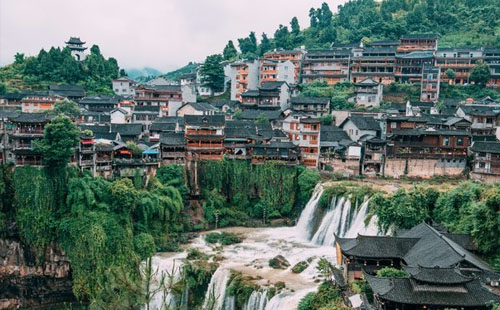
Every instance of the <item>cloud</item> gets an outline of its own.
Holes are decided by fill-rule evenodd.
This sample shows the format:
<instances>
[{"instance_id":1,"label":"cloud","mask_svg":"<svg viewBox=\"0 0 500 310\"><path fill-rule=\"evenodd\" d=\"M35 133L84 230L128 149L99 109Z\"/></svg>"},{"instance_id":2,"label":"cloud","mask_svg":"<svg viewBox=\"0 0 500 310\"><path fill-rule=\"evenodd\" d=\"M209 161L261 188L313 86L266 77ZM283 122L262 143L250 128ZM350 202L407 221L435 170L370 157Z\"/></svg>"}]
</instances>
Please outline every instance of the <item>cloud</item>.
<instances>
[{"instance_id":1,"label":"cloud","mask_svg":"<svg viewBox=\"0 0 500 310\"><path fill-rule=\"evenodd\" d=\"M288 25L293 16L297 16L302 27L309 25L308 12L311 7L319 7L324 0L151 0L87 0L83 1L67 0L0 0L0 64L4 65L12 62L15 52L22 52L28 55L36 55L42 47L47 49L53 46L63 46L65 41L71 36L79 36L89 47L93 44L99 45L104 55L116 57L121 67L129 68L149 66L166 71L182 66L190 61L202 61L206 55L220 53L229 39L235 40L248 35L250 31L255 31L259 38L262 31L272 35L280 23ZM327 1L333 11L346 0Z\"/></svg>"}]
</instances>

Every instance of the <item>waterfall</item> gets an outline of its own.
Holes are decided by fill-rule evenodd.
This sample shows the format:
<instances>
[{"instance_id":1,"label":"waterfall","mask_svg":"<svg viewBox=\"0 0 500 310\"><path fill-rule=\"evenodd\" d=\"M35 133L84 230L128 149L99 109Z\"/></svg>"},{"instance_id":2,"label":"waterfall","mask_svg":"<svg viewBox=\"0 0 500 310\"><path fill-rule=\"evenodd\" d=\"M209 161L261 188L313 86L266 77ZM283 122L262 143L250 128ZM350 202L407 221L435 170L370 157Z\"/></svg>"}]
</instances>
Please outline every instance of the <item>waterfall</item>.
<instances>
[{"instance_id":1,"label":"waterfall","mask_svg":"<svg viewBox=\"0 0 500 310\"><path fill-rule=\"evenodd\" d=\"M149 303L149 310L161 310L170 307L177 307L179 302L175 296L170 291L170 286L176 283L180 278L183 254L179 254L171 257L153 256L152 261L153 277L150 291L154 293ZM181 306L183 303L183 299L188 298L183 296L182 295ZM144 264L142 268L146 268ZM144 310L147 307L143 307Z\"/></svg>"},{"instance_id":2,"label":"waterfall","mask_svg":"<svg viewBox=\"0 0 500 310\"><path fill-rule=\"evenodd\" d=\"M365 224L366 219L369 214L369 199L365 198L360 207L357 200L355 206L352 206L352 197L336 197L332 199L330 206L321 220L319 227L315 232L313 230L318 212L316 212L323 189L316 188L313 195L301 215L296 228L314 244L324 246L333 246L335 243L335 235L343 237L354 238L359 234L366 235L378 235L377 219L375 215L372 216L369 222Z\"/></svg>"},{"instance_id":3,"label":"waterfall","mask_svg":"<svg viewBox=\"0 0 500 310\"><path fill-rule=\"evenodd\" d=\"M224 306L225 310L235 310L236 308L235 300L235 296L227 296L225 300Z\"/></svg>"},{"instance_id":4,"label":"waterfall","mask_svg":"<svg viewBox=\"0 0 500 310\"><path fill-rule=\"evenodd\" d=\"M312 234L312 230L314 225L314 220L315 212L317 208L319 201L323 192L323 188L320 183L315 188L313 194L311 198L302 212L297 223L296 228L305 239L310 239Z\"/></svg>"},{"instance_id":5,"label":"waterfall","mask_svg":"<svg viewBox=\"0 0 500 310\"><path fill-rule=\"evenodd\" d=\"M268 301L267 298L267 290L265 290L261 292L257 291L253 291L243 310L265 310Z\"/></svg>"},{"instance_id":6,"label":"waterfall","mask_svg":"<svg viewBox=\"0 0 500 310\"><path fill-rule=\"evenodd\" d=\"M205 298L202 309L207 310L223 310L224 303L227 283L231 275L230 270L221 268L218 268L212 276Z\"/></svg>"}]
</instances>

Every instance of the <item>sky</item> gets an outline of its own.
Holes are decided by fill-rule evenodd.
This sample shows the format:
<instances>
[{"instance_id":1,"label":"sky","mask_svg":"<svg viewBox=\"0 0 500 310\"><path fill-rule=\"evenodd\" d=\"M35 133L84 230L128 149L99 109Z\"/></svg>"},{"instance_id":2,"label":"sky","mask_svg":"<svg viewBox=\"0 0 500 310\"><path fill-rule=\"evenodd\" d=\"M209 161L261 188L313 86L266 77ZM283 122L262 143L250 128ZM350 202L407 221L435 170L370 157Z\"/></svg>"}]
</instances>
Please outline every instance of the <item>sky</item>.
<instances>
[{"instance_id":1,"label":"sky","mask_svg":"<svg viewBox=\"0 0 500 310\"><path fill-rule=\"evenodd\" d=\"M309 23L308 12L311 7L319 8L324 0L78 0L0 0L0 66L13 62L13 56L17 51L29 55L36 55L42 47L47 49L53 46L63 46L70 36L76 36L87 42L87 48L96 43L106 57L112 56L117 59L120 67L128 69L150 67L166 72L181 67L191 61L202 62L207 55L220 53L229 39L237 44L237 39L248 35L251 31L255 31L259 39L263 31L272 37L279 24L288 25L293 16L297 16L301 27L307 27ZM326 0L333 12L346 0Z\"/></svg>"}]
</instances>

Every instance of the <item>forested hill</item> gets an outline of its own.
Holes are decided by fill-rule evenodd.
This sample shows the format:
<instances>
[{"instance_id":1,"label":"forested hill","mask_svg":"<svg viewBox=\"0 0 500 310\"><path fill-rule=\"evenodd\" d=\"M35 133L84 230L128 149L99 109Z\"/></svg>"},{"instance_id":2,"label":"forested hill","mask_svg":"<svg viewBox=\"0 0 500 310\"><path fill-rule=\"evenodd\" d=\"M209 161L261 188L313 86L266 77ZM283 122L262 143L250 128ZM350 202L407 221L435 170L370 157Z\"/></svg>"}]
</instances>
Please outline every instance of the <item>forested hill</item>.
<instances>
[{"instance_id":1,"label":"forested hill","mask_svg":"<svg viewBox=\"0 0 500 310\"><path fill-rule=\"evenodd\" d=\"M57 48L53 47L46 52L43 48L35 57L26 57L21 53L17 53L13 63L4 67L0 68L0 94L7 91L12 91L31 90L35 91L46 90L48 85L64 83L67 84L76 84L84 86L88 93L112 93L111 80L118 77L121 74L125 74L125 71L119 69L118 63L116 59L111 57L107 59L102 55L98 45L94 45L90 48L90 52L86 57L84 61L76 61L68 48Z\"/></svg>"},{"instance_id":2,"label":"forested hill","mask_svg":"<svg viewBox=\"0 0 500 310\"><path fill-rule=\"evenodd\" d=\"M309 12L310 21L308 27L304 28L299 25L297 18L293 17L289 25L279 25L272 38L266 34L262 34L259 44L256 35L253 31L248 37L237 39L243 57L258 56L269 50L276 48L289 49L304 45L307 49L328 47L333 42L337 44L358 43L362 40L367 42L378 40L396 40L403 34L421 32L429 32L436 33L440 36L439 47L464 46L500 46L500 7L497 0L386 0L382 1L366 0L354 0L339 6L335 14L326 2L319 8L311 8ZM234 57L236 53L233 42L229 41L224 50L224 55L227 60Z\"/></svg>"}]
</instances>

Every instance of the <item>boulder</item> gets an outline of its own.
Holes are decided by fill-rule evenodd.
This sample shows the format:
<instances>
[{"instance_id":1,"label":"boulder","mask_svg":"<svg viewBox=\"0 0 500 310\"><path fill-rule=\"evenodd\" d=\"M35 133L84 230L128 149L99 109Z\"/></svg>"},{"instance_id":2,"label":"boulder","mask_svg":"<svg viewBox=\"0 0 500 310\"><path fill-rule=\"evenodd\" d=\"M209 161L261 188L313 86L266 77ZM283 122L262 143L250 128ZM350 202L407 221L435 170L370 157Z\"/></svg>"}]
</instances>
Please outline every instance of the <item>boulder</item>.
<instances>
[{"instance_id":1,"label":"boulder","mask_svg":"<svg viewBox=\"0 0 500 310\"><path fill-rule=\"evenodd\" d=\"M278 269L286 269L291 266L290 265L290 264L282 255L278 255L273 258L269 260L269 265L271 268Z\"/></svg>"}]
</instances>

